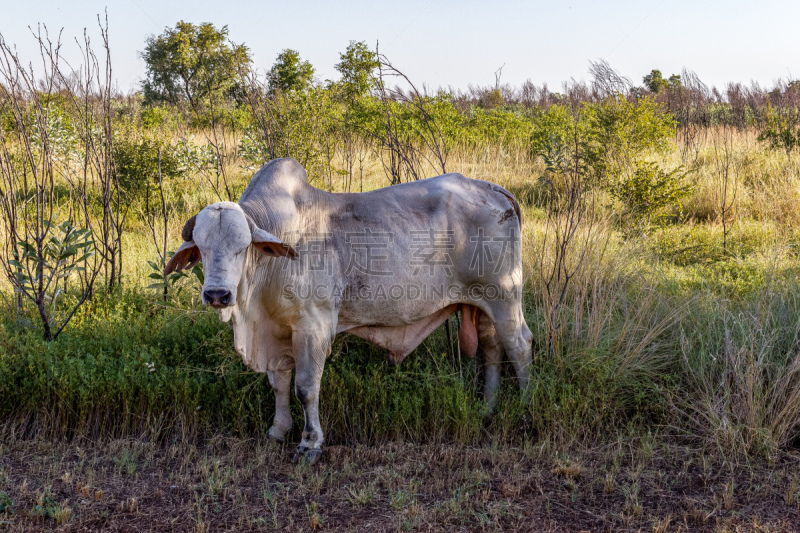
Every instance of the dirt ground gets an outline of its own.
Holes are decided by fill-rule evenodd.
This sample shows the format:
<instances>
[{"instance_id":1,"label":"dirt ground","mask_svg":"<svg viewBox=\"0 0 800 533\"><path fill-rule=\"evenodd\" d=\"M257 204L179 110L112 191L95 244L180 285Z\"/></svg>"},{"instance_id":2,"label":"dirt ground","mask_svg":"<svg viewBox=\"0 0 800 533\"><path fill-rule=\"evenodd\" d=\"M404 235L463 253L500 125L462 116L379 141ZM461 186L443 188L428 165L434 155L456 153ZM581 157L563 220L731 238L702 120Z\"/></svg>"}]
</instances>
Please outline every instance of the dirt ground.
<instances>
[{"instance_id":1,"label":"dirt ground","mask_svg":"<svg viewBox=\"0 0 800 533\"><path fill-rule=\"evenodd\" d=\"M182 443L169 445L129 441L61 443L10 439L0 440L0 531L197 531L493 531L746 531L777 532L800 531L800 456L788 455L756 463L731 461L702 450L645 439L619 443L581 452L565 453L547 445L531 444L520 448L496 444L478 448L455 445L415 445L399 443L355 447L329 446L319 465L291 465L292 446L219 437L199 446Z\"/></svg>"}]
</instances>

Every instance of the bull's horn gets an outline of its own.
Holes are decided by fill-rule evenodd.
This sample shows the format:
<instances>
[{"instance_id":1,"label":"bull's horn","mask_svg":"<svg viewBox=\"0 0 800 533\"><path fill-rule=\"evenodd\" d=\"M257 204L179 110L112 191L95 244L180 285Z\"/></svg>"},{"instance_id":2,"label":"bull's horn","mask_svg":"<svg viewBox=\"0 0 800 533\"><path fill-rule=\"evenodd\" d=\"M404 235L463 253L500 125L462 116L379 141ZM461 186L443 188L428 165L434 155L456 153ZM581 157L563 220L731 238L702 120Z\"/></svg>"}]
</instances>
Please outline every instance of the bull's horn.
<instances>
[{"instance_id":1,"label":"bull's horn","mask_svg":"<svg viewBox=\"0 0 800 533\"><path fill-rule=\"evenodd\" d=\"M193 240L193 231L196 223L196 219L197 215L195 215L188 219L184 226L182 230L181 235L184 241L188 242Z\"/></svg>"}]
</instances>

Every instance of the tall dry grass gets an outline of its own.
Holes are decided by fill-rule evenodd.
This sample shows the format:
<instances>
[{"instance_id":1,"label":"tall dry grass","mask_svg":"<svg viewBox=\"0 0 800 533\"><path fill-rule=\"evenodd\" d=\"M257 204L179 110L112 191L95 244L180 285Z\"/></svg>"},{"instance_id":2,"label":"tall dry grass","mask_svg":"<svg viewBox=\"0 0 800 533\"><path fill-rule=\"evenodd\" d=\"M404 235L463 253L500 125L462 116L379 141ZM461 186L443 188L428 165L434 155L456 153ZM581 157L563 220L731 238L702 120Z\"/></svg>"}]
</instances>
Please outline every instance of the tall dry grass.
<instances>
[{"instance_id":1,"label":"tall dry grass","mask_svg":"<svg viewBox=\"0 0 800 533\"><path fill-rule=\"evenodd\" d=\"M681 352L689 391L676 399L676 407L690 436L711 442L727 452L745 455L768 454L795 445L800 432L800 327L798 294L794 291L782 294L767 292L751 307L741 310L731 309L723 304L716 308L706 309L707 316L694 315L706 328L681 328Z\"/></svg>"}]
</instances>

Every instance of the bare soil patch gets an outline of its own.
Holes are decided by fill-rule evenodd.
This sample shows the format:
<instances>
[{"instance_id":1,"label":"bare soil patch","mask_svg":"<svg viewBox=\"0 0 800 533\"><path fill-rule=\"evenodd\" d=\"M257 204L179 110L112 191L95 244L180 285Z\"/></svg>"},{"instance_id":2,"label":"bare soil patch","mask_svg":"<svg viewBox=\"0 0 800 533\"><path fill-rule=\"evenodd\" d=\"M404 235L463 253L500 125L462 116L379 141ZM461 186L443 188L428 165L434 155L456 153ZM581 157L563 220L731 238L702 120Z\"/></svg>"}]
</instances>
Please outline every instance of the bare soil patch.
<instances>
[{"instance_id":1,"label":"bare soil patch","mask_svg":"<svg viewBox=\"0 0 800 533\"><path fill-rule=\"evenodd\" d=\"M582 452L564 452L543 445L469 447L458 445L414 445L402 443L354 447L330 446L318 466L290 464L291 446L218 437L200 446L184 443L168 445L122 440L103 443L3 440L0 447L0 531L308 531L313 530L378 531L758 531L781 532L800 531L800 457L790 455L758 462L734 462L704 450L649 441L623 442Z\"/></svg>"}]
</instances>

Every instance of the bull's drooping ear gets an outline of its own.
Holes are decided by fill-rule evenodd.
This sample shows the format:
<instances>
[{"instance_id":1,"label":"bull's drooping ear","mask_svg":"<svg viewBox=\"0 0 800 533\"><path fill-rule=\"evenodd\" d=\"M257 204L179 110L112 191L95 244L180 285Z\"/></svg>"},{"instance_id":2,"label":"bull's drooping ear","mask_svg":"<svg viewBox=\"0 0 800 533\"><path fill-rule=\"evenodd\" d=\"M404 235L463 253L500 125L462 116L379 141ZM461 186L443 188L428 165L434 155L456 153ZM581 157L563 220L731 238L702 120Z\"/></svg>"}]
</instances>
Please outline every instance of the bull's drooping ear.
<instances>
[{"instance_id":1,"label":"bull's drooping ear","mask_svg":"<svg viewBox=\"0 0 800 533\"><path fill-rule=\"evenodd\" d=\"M196 215L189 218L182 229L181 235L185 242L181 246L166 265L164 271L165 276L175 271L179 272L186 268L191 268L197 264L201 259L201 255L199 250L193 241L193 232L196 221Z\"/></svg>"},{"instance_id":2,"label":"bull's drooping ear","mask_svg":"<svg viewBox=\"0 0 800 533\"><path fill-rule=\"evenodd\" d=\"M252 244L258 251L267 256L288 257L293 260L297 259L299 255L293 247L277 238L273 234L256 227L252 234Z\"/></svg>"},{"instance_id":3,"label":"bull's drooping ear","mask_svg":"<svg viewBox=\"0 0 800 533\"><path fill-rule=\"evenodd\" d=\"M173 272L179 272L184 269L194 267L201 259L201 255L199 249L192 240L183 243L179 249L175 253L165 267L164 272L165 276Z\"/></svg>"},{"instance_id":4,"label":"bull's drooping ear","mask_svg":"<svg viewBox=\"0 0 800 533\"><path fill-rule=\"evenodd\" d=\"M290 245L282 241L274 235L258 227L255 222L246 212L245 216L251 231L252 245L261 253L268 256L279 257L288 257L293 260L297 259L299 255Z\"/></svg>"}]
</instances>

